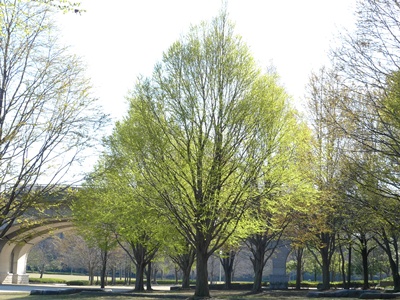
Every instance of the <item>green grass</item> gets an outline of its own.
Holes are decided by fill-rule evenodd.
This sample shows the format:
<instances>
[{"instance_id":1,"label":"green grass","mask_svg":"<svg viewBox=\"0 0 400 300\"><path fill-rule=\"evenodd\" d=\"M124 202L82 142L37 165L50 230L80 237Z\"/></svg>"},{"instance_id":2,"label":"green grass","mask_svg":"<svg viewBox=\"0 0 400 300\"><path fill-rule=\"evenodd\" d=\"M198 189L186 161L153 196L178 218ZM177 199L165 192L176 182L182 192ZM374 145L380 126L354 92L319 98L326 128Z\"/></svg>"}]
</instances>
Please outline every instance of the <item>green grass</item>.
<instances>
[{"instance_id":1,"label":"green grass","mask_svg":"<svg viewBox=\"0 0 400 300\"><path fill-rule=\"evenodd\" d=\"M52 295L44 296L46 295L31 296L26 293L24 294L0 294L0 300L13 300L17 299L24 300L41 300L46 299L51 300L56 299L62 300L79 299L108 300L125 300L135 298L133 299L158 300L168 298L168 300L182 300L193 296L193 290L187 291L161 291L163 292L158 291L146 293L128 293L129 296L116 295L110 294L108 295L92 293L90 294L86 293L82 294L64 295ZM217 299L236 300L272 300L270 299L279 300L310 300L306 296L308 292L307 290L297 291L293 290L279 291L268 291L258 294L251 294L246 291L219 291L211 290L211 296ZM346 298L346 300L357 300L354 298ZM330 298L323 298L326 300Z\"/></svg>"},{"instance_id":2,"label":"green grass","mask_svg":"<svg viewBox=\"0 0 400 300\"><path fill-rule=\"evenodd\" d=\"M45 274L44 273L43 278L46 278L59 279L67 281L78 280L88 280L88 276L86 275L75 275L57 274ZM41 274L37 273L27 273L29 274L29 278L39 278Z\"/></svg>"}]
</instances>

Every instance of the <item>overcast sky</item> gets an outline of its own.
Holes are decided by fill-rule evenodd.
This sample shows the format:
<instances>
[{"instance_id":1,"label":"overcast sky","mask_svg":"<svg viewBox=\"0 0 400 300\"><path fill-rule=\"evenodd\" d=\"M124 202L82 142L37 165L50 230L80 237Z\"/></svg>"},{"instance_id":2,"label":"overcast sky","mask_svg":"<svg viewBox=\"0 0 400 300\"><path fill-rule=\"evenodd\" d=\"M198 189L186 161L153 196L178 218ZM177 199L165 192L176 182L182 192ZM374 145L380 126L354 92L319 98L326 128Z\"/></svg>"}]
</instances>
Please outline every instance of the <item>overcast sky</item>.
<instances>
[{"instance_id":1,"label":"overcast sky","mask_svg":"<svg viewBox=\"0 0 400 300\"><path fill-rule=\"evenodd\" d=\"M59 17L62 41L72 46L74 52L81 56L87 66L87 74L92 80L95 94L100 100L106 111L116 120L125 115L127 107L125 97L140 75L149 75L155 65L170 45L188 31L190 24L196 24L204 20L209 20L218 15L222 1L216 0L81 0L81 7L87 11L82 14L67 14ZM271 65L275 66L281 78L281 82L292 96L295 102L301 105L310 72L317 69L327 62L326 52L334 41L334 36L343 26L348 27L354 23L354 0L228 0L228 11L230 18L236 25L236 32L241 35L250 48L260 67L265 68Z\"/></svg>"}]
</instances>

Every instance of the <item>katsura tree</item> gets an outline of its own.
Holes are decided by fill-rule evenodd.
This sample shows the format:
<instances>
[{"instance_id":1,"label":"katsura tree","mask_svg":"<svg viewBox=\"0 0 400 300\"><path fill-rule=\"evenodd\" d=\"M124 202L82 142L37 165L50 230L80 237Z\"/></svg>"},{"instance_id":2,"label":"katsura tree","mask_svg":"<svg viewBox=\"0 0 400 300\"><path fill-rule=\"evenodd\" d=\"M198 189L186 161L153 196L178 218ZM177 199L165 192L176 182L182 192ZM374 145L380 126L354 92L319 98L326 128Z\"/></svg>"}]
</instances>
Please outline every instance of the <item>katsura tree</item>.
<instances>
[{"instance_id":1,"label":"katsura tree","mask_svg":"<svg viewBox=\"0 0 400 300\"><path fill-rule=\"evenodd\" d=\"M169 218L176 228L196 249L196 268L197 272L195 296L209 297L207 259L219 249L234 232L254 198L253 183L262 177L262 169L280 141L278 132L286 121L287 109L287 97L273 76L261 72L243 41L234 32L234 26L228 21L227 14L223 12L212 21L191 27L189 32L173 44L164 54L161 62L157 64L151 77L140 79L129 97L130 105L128 116L117 125L116 134L121 132L118 144L126 154L126 160L135 161L141 177L137 182L151 188L155 197L148 197L147 203Z\"/></svg>"},{"instance_id":2,"label":"katsura tree","mask_svg":"<svg viewBox=\"0 0 400 300\"><path fill-rule=\"evenodd\" d=\"M53 237L45 239L36 244L31 250L28 257L27 263L33 270L37 269L40 274L40 278L43 278L44 273L46 269L50 267L54 267L55 263L57 260L59 237L55 236L57 237Z\"/></svg>"},{"instance_id":3,"label":"katsura tree","mask_svg":"<svg viewBox=\"0 0 400 300\"><path fill-rule=\"evenodd\" d=\"M76 167L83 158L84 151L94 140L94 132L103 122L104 118L94 98L90 95L90 83L84 76L84 68L81 60L70 53L69 49L58 43L58 34L54 26L52 6L35 1L4 0L0 4L0 181L0 237L3 237L14 223L21 221L21 217L28 208L37 208L37 213L43 212L43 207L49 203L41 204L43 196L51 197L57 185L64 184L64 188L69 185L82 179Z\"/></svg>"},{"instance_id":4,"label":"katsura tree","mask_svg":"<svg viewBox=\"0 0 400 300\"><path fill-rule=\"evenodd\" d=\"M96 247L100 249L101 269L101 287L104 288L106 284L106 280L107 260L109 251L117 246L117 242L115 236L116 225L115 220L115 215L111 209L114 201L107 189L106 185L107 181L105 175L100 179L99 173L103 175L107 174L99 163L93 172L88 177L80 189L73 191L73 200L71 206L73 221L77 228L79 233L85 240L89 247Z\"/></svg>"},{"instance_id":5,"label":"katsura tree","mask_svg":"<svg viewBox=\"0 0 400 300\"><path fill-rule=\"evenodd\" d=\"M187 241L183 237L176 233L175 238L175 242L172 242L167 245L167 251L168 255L175 264L179 267L182 272L182 289L190 289L190 277L193 266L195 259L196 252L194 247Z\"/></svg>"},{"instance_id":6,"label":"katsura tree","mask_svg":"<svg viewBox=\"0 0 400 300\"><path fill-rule=\"evenodd\" d=\"M228 290L232 288L232 284L235 260L240 250L243 246L243 240L247 238L251 234L256 231L254 224L246 213L239 222L236 227L235 231L220 249L219 251L213 254L218 258L224 272L224 289Z\"/></svg>"},{"instance_id":7,"label":"katsura tree","mask_svg":"<svg viewBox=\"0 0 400 300\"><path fill-rule=\"evenodd\" d=\"M312 214L320 221L314 236L318 239L313 241L309 248L315 254L316 258L322 269L323 277L322 289L329 289L330 285L330 266L333 255L336 249L336 234L340 228L342 219L340 215L341 201L341 187L344 179L343 173L345 152L350 140L343 132L337 128L336 124L341 124L346 122L340 104L341 99L347 96L347 91L342 89L340 83L340 79L334 71L322 67L320 71L311 75L308 87L308 100L311 126L313 131L314 141L312 144L313 148L313 162L314 184L318 192L317 204L313 207Z\"/></svg>"},{"instance_id":8,"label":"katsura tree","mask_svg":"<svg viewBox=\"0 0 400 300\"><path fill-rule=\"evenodd\" d=\"M69 231L64 233L58 244L58 251L60 254L60 259L65 267L66 266L71 267L71 271L74 268L84 268L88 271L88 276L89 284L92 285L94 284L95 275L95 271L101 263L101 249L93 243L90 245L86 242L84 238L77 233L79 232L75 231Z\"/></svg>"},{"instance_id":9,"label":"katsura tree","mask_svg":"<svg viewBox=\"0 0 400 300\"><path fill-rule=\"evenodd\" d=\"M257 292L262 290L262 279L264 267L277 248L285 231L299 213L307 213L313 204L315 191L312 180L309 163L311 155L310 146L311 138L310 131L305 124L301 123L296 117L293 111L288 110L282 121L275 138L280 141L271 147L273 155L268 158L261 169L262 176L255 182L253 187L255 197L248 212L248 216L253 223L253 232L244 240L252 254L251 260L254 268L254 278L253 291Z\"/></svg>"},{"instance_id":10,"label":"katsura tree","mask_svg":"<svg viewBox=\"0 0 400 300\"><path fill-rule=\"evenodd\" d=\"M82 189L78 191L73 207L74 216L79 227L91 234L92 238L99 239L107 236L110 242L104 250L109 251L111 246L118 244L126 253L136 267L136 274L135 291L144 291L144 279L146 267L150 265L160 247L167 242L171 232L168 221L153 208L145 203L141 194L145 191L142 187L138 187L135 177L135 170L128 161L124 164L120 164L118 155L111 157L105 154L99 162L97 167L89 176ZM108 142L112 140L112 135Z\"/></svg>"},{"instance_id":11,"label":"katsura tree","mask_svg":"<svg viewBox=\"0 0 400 300\"><path fill-rule=\"evenodd\" d=\"M363 289L369 289L369 254L377 247L373 240L375 234L376 224L380 217L371 207L371 202L374 198L379 200L379 196L365 188L365 186L376 186L376 181L373 177L365 175L363 170L367 170L370 174L379 172L374 165L376 164L380 165L381 163L376 161L377 156L373 155L367 151L362 151L358 144L354 142L353 146L356 147L347 153L346 162L346 168L344 169L345 183L341 189L342 193L343 205L344 210L347 216L344 229L349 239L353 240L353 249L361 256L361 265L363 277ZM364 181L368 178L368 184ZM374 168L376 172L371 172Z\"/></svg>"},{"instance_id":12,"label":"katsura tree","mask_svg":"<svg viewBox=\"0 0 400 300\"><path fill-rule=\"evenodd\" d=\"M346 112L346 124L353 124L353 126L337 126L342 130L358 145L358 149L368 153L372 156L378 156L381 163L374 169L369 169L369 165L362 162L358 164L361 173L365 176L364 180L359 177L359 183L364 183L363 188L381 196L381 201L385 207L385 218L390 223L398 215L400 198L398 175L399 171L398 164L400 149L400 120L398 111L400 106L400 42L398 38L400 31L400 7L398 1L382 0L366 0L357 2L358 18L354 32L347 32L342 34L339 47L332 50L332 56L335 68L341 78L341 88L351 91L348 96L340 101L341 109ZM372 186L367 185L371 178L375 178Z\"/></svg>"}]
</instances>

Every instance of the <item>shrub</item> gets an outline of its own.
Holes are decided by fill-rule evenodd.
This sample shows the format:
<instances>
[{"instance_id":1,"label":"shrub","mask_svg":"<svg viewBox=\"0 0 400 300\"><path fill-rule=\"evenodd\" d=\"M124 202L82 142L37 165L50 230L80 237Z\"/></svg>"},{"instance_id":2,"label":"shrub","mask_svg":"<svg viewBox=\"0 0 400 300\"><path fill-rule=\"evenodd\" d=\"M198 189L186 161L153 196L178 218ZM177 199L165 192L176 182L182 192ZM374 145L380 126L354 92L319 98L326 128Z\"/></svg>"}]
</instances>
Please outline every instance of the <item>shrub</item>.
<instances>
[{"instance_id":1,"label":"shrub","mask_svg":"<svg viewBox=\"0 0 400 300\"><path fill-rule=\"evenodd\" d=\"M72 281L67 281L66 284L69 285L76 285L78 286L89 285L89 281L87 280L70 280Z\"/></svg>"},{"instance_id":2,"label":"shrub","mask_svg":"<svg viewBox=\"0 0 400 300\"><path fill-rule=\"evenodd\" d=\"M66 280L62 279L50 278L29 278L29 282L32 283L66 283Z\"/></svg>"}]
</instances>

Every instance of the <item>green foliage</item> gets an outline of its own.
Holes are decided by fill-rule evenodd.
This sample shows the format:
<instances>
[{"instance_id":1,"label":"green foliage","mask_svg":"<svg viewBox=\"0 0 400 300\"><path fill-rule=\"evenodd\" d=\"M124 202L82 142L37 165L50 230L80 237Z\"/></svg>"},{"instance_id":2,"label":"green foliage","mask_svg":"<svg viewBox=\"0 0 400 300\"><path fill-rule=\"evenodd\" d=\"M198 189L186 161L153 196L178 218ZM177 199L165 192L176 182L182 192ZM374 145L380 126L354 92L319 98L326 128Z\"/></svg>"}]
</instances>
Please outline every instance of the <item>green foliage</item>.
<instances>
[{"instance_id":1,"label":"green foliage","mask_svg":"<svg viewBox=\"0 0 400 300\"><path fill-rule=\"evenodd\" d=\"M48 283L52 284L57 283L67 283L67 281L63 279L51 278L31 278L30 276L29 281L29 283Z\"/></svg>"},{"instance_id":2,"label":"green foliage","mask_svg":"<svg viewBox=\"0 0 400 300\"><path fill-rule=\"evenodd\" d=\"M66 281L66 284L69 285L73 285L80 286L89 285L89 281L87 280L72 280L70 281Z\"/></svg>"}]
</instances>

